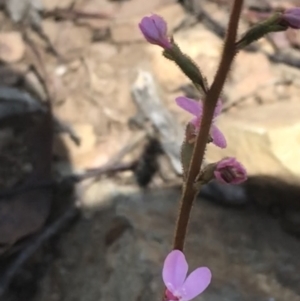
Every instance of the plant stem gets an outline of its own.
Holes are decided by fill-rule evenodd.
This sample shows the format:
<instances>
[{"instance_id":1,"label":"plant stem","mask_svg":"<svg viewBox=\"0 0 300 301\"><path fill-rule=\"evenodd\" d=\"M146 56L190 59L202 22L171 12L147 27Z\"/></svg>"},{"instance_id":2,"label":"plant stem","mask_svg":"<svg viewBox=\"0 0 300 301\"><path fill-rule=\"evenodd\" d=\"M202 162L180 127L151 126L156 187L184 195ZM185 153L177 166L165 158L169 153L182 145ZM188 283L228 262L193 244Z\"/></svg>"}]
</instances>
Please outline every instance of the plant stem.
<instances>
[{"instance_id":1,"label":"plant stem","mask_svg":"<svg viewBox=\"0 0 300 301\"><path fill-rule=\"evenodd\" d=\"M235 44L239 20L243 3L243 0L235 0L232 9L226 38L221 60L218 68L217 73L204 101L203 116L201 121L200 130L197 136L186 182L183 189L180 205L180 209L175 231L175 236L173 245L173 249L183 250L192 205L198 191L194 187L194 183L203 161L207 142L215 108L224 84L232 62L236 52Z\"/></svg>"}]
</instances>

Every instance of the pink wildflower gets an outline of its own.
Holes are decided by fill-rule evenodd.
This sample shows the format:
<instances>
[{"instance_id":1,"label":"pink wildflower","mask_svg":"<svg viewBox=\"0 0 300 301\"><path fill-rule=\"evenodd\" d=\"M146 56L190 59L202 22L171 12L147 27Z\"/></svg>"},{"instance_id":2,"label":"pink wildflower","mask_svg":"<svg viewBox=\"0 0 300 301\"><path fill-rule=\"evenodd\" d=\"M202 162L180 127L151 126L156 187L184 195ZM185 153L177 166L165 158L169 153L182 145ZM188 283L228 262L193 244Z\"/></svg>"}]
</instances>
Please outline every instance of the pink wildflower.
<instances>
[{"instance_id":1,"label":"pink wildflower","mask_svg":"<svg viewBox=\"0 0 300 301\"><path fill-rule=\"evenodd\" d=\"M300 29L300 7L294 7L296 8L292 8L285 10L282 16L282 20L281 23L295 29Z\"/></svg>"},{"instance_id":2,"label":"pink wildflower","mask_svg":"<svg viewBox=\"0 0 300 301\"><path fill-rule=\"evenodd\" d=\"M242 183L243 182L247 179L247 174L246 170L242 164L238 162L235 158L231 157L228 157L223 159L217 163L214 173L216 179L223 183L238 184Z\"/></svg>"},{"instance_id":3,"label":"pink wildflower","mask_svg":"<svg viewBox=\"0 0 300 301\"><path fill-rule=\"evenodd\" d=\"M210 283L211 279L211 271L207 267L203 267L195 269L187 278L188 265L184 254L178 250L174 250L169 253L165 260L162 274L164 283L167 289L165 294L166 300L171 301L187 301L191 300L203 292L207 288Z\"/></svg>"},{"instance_id":4,"label":"pink wildflower","mask_svg":"<svg viewBox=\"0 0 300 301\"><path fill-rule=\"evenodd\" d=\"M161 16L154 14L152 16L148 17L144 17L139 24L139 27L142 33L147 41L152 44L158 45L164 48L165 49L170 49L172 46L170 40L167 35L167 25L165 21Z\"/></svg>"},{"instance_id":5,"label":"pink wildflower","mask_svg":"<svg viewBox=\"0 0 300 301\"><path fill-rule=\"evenodd\" d=\"M176 100L177 105L181 107L181 108L195 116L190 122L194 125L197 131L199 130L201 121L202 120L203 110L203 105L201 101L196 101L196 100L185 97L177 97ZM226 148L227 145L226 140L222 132L214 125L215 119L218 115L220 115L222 108L222 103L220 99L215 109L213 122L210 131L211 138L213 139L213 143L217 146L221 148Z\"/></svg>"}]
</instances>

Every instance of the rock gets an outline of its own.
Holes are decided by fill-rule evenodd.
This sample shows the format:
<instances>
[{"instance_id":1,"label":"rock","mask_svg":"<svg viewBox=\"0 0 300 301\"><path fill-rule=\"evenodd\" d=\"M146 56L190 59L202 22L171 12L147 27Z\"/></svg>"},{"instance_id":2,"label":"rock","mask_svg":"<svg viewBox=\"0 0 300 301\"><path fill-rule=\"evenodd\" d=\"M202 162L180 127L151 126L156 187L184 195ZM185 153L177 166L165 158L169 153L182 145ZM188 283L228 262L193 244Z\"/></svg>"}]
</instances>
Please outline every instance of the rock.
<instances>
[{"instance_id":1,"label":"rock","mask_svg":"<svg viewBox=\"0 0 300 301\"><path fill-rule=\"evenodd\" d=\"M52 141L51 128L51 121L42 114L33 116L28 114L20 116L11 117L11 126L14 130L14 135L9 144L10 148L1 148L2 159L1 163L0 176L2 186L1 191L5 194L0 197L0 246L7 246L7 251L16 242L29 236L39 231L44 224L51 210L52 198L52 190L44 186L34 188L37 183L51 183L51 147ZM11 187L8 182L10 175L17 179ZM13 189L13 193L5 195L6 189ZM24 174L24 164L27 166ZM6 181L6 186L3 188L4 181ZM4 166L6 162L9 167ZM13 158L8 161L7 158ZM1 138L5 139L5 135ZM30 163L31 168L28 169Z\"/></svg>"},{"instance_id":2,"label":"rock","mask_svg":"<svg viewBox=\"0 0 300 301\"><path fill-rule=\"evenodd\" d=\"M84 49L89 45L92 36L92 32L88 28L80 27L75 27L72 21L55 22L51 20L47 19L43 21L42 26L45 33L49 38L51 42L55 47L60 55L67 57L69 61L74 58L79 56Z\"/></svg>"},{"instance_id":3,"label":"rock","mask_svg":"<svg viewBox=\"0 0 300 301\"><path fill-rule=\"evenodd\" d=\"M106 42L99 42L91 44L89 51L89 56L93 58L94 61L104 62L109 60L116 56L118 51L117 50L116 46Z\"/></svg>"},{"instance_id":4,"label":"rock","mask_svg":"<svg viewBox=\"0 0 300 301\"><path fill-rule=\"evenodd\" d=\"M135 141L136 134L132 134L129 130L123 131L121 137L119 132L113 134L112 132L109 137L102 137L101 142L96 143L97 136L93 126L90 124L83 123L81 124L74 124L72 127L77 136L81 139L81 146L76 146L67 133L63 133L57 136L54 140L54 153L59 157L60 161L57 166L57 170L62 172L64 174L68 174L71 172L80 172L83 170L91 168L98 168L103 166L110 162L122 149L130 144L130 141Z\"/></svg>"},{"instance_id":5,"label":"rock","mask_svg":"<svg viewBox=\"0 0 300 301\"><path fill-rule=\"evenodd\" d=\"M120 5L117 3L112 2L114 1L102 0L85 0L83 1L78 1L74 2L74 6L75 10L86 13L102 13L110 15L114 15L120 8Z\"/></svg>"},{"instance_id":6,"label":"rock","mask_svg":"<svg viewBox=\"0 0 300 301\"><path fill-rule=\"evenodd\" d=\"M19 61L23 58L25 51L25 45L22 37L20 33L18 32L2 32L0 35L0 60L1 60L6 63L14 63Z\"/></svg>"},{"instance_id":7,"label":"rock","mask_svg":"<svg viewBox=\"0 0 300 301\"><path fill-rule=\"evenodd\" d=\"M201 188L199 196L213 202L224 206L237 207L242 207L248 204L249 200L246 193L245 188L241 185L233 185L223 184L215 180L205 185Z\"/></svg>"},{"instance_id":8,"label":"rock","mask_svg":"<svg viewBox=\"0 0 300 301\"><path fill-rule=\"evenodd\" d=\"M55 137L54 142L54 154L58 156L61 159L67 160L75 167L73 168L80 167L75 163L81 160L79 159L94 150L96 145L96 135L93 126L87 123L77 124L71 125L74 131L80 139L80 144L78 147L74 142L67 133L62 133Z\"/></svg>"},{"instance_id":9,"label":"rock","mask_svg":"<svg viewBox=\"0 0 300 301\"><path fill-rule=\"evenodd\" d=\"M142 0L131 0L129 1L124 1L120 6L119 4L119 8L116 13L116 18L119 19L127 19L139 16L141 17L150 13L154 12L158 13L159 10L164 8L171 4L174 4L178 1L174 0L154 0L146 2Z\"/></svg>"},{"instance_id":10,"label":"rock","mask_svg":"<svg viewBox=\"0 0 300 301\"><path fill-rule=\"evenodd\" d=\"M300 176L299 146L300 128L299 115L300 105L298 102L282 103L268 104L253 108L245 108L234 112L230 112L221 116L217 123L219 127L223 132L227 140L228 145L226 149L222 150L211 145L209 145L207 153L207 159L211 161L216 161L226 156L233 156L243 163L250 175L261 174L288 177L292 175L298 177Z\"/></svg>"},{"instance_id":11,"label":"rock","mask_svg":"<svg viewBox=\"0 0 300 301\"><path fill-rule=\"evenodd\" d=\"M41 21L40 12L43 8L42 0L25 0L21 1L17 0L6 0L5 2L6 10L13 21L16 22L26 21L31 23L32 24L30 25L39 26Z\"/></svg>"},{"instance_id":12,"label":"rock","mask_svg":"<svg viewBox=\"0 0 300 301\"><path fill-rule=\"evenodd\" d=\"M32 71L30 70L25 74L24 79L25 84L29 91L36 95L38 99L45 101L47 97L45 90L36 74Z\"/></svg>"},{"instance_id":13,"label":"rock","mask_svg":"<svg viewBox=\"0 0 300 301\"><path fill-rule=\"evenodd\" d=\"M118 194L117 184L110 180L100 179L102 180L96 181L92 180L81 183L78 189L81 201L81 204L86 211L91 211L91 209L95 210L95 208L102 209L105 207L110 206L112 201Z\"/></svg>"},{"instance_id":14,"label":"rock","mask_svg":"<svg viewBox=\"0 0 300 301\"><path fill-rule=\"evenodd\" d=\"M260 53L251 53L243 51L237 55L232 67L232 71L229 76L229 78L224 90L229 103L238 101L237 100L249 95L260 94L262 102L275 102L277 99L274 92L274 85L271 84L277 80L276 75L270 62L264 54ZM257 91L262 86L266 87L261 91Z\"/></svg>"},{"instance_id":15,"label":"rock","mask_svg":"<svg viewBox=\"0 0 300 301\"><path fill-rule=\"evenodd\" d=\"M222 41L206 28L200 24L192 28L175 33L174 37L176 42L184 53L190 56L198 65L203 73L211 83L219 60ZM173 91L176 90L183 85L190 82L189 80L176 65L162 56L160 48L149 44L148 50L151 57L153 69L155 76L165 89L169 91Z\"/></svg>"},{"instance_id":16,"label":"rock","mask_svg":"<svg viewBox=\"0 0 300 301\"><path fill-rule=\"evenodd\" d=\"M3 86L17 86L22 80L24 76L24 72L26 72L27 66L26 69L21 67L23 67L24 66L18 67L14 67L6 65L7 66L1 66L0 69L0 85Z\"/></svg>"},{"instance_id":17,"label":"rock","mask_svg":"<svg viewBox=\"0 0 300 301\"><path fill-rule=\"evenodd\" d=\"M85 64L87 68L91 90L92 90L98 93L101 93L101 95L110 95L115 91L117 87L117 83L115 80L115 71L112 66L112 64L106 62L98 63L96 60L87 58L85 61Z\"/></svg>"},{"instance_id":18,"label":"rock","mask_svg":"<svg viewBox=\"0 0 300 301\"><path fill-rule=\"evenodd\" d=\"M132 18L121 19L117 19L116 21L112 23L111 28L111 35L114 42L119 43L124 43L141 41L145 40L139 29L138 24L143 16L149 14L149 10L143 14ZM186 16L184 11L180 4L172 4L153 11L153 13L156 13L160 15L165 19L168 24L168 28L170 32L180 24L182 23Z\"/></svg>"},{"instance_id":19,"label":"rock","mask_svg":"<svg viewBox=\"0 0 300 301\"><path fill-rule=\"evenodd\" d=\"M109 27L111 20L119 9L118 3L113 3L112 1L104 0L87 0L83 1L78 1L74 2L74 9L83 13L94 15L92 14L99 14L99 18L79 18L76 20L80 25L87 26L91 29L95 31L99 31L98 35L102 33L105 37L106 31Z\"/></svg>"},{"instance_id":20,"label":"rock","mask_svg":"<svg viewBox=\"0 0 300 301\"><path fill-rule=\"evenodd\" d=\"M176 219L179 192L171 188L132 194L118 200L113 208L95 212L92 218L79 220L78 224L66 234L59 244L59 256L42 282L42 291L36 300L45 301L83 301L125 301L130 300L135 301L162 300L163 286L161 275L163 261L170 250L173 237L174 223ZM228 210L201 201L194 203L186 245L186 254L190 270L200 266L207 266L212 270L213 280L209 287L198 299L210 301L219 300L245 301L254 299L258 301L269 300L284 300L299 301L299 285L300 277L298 272L300 246L298 242L279 229L277 222L257 212ZM127 219L133 230L123 232L110 246L105 245L106 239L115 223L115 216Z\"/></svg>"},{"instance_id":21,"label":"rock","mask_svg":"<svg viewBox=\"0 0 300 301\"><path fill-rule=\"evenodd\" d=\"M74 1L72 0L43 0L43 4L44 10L49 11L51 11L57 9L67 9L71 7Z\"/></svg>"}]
</instances>

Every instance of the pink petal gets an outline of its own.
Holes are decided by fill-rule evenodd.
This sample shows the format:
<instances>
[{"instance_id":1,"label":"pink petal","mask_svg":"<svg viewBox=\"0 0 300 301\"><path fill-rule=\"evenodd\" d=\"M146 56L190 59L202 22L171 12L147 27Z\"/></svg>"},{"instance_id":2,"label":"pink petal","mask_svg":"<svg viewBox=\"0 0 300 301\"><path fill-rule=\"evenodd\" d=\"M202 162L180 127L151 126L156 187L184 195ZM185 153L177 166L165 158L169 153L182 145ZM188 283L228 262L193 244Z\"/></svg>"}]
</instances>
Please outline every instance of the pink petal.
<instances>
[{"instance_id":1,"label":"pink petal","mask_svg":"<svg viewBox=\"0 0 300 301\"><path fill-rule=\"evenodd\" d=\"M140 23L139 22L139 27L148 42L155 44L159 41L160 35L155 25L154 23L153 25L153 20L149 17L144 17Z\"/></svg>"},{"instance_id":2,"label":"pink petal","mask_svg":"<svg viewBox=\"0 0 300 301\"><path fill-rule=\"evenodd\" d=\"M199 102L193 99L192 99L185 97L177 97L175 100L178 106L190 113L197 117L201 116L202 115L203 107L202 103L200 100Z\"/></svg>"},{"instance_id":3,"label":"pink petal","mask_svg":"<svg viewBox=\"0 0 300 301\"><path fill-rule=\"evenodd\" d=\"M285 11L282 17L289 26L295 29L299 29L300 27L300 7L296 7L285 10Z\"/></svg>"},{"instance_id":4,"label":"pink petal","mask_svg":"<svg viewBox=\"0 0 300 301\"><path fill-rule=\"evenodd\" d=\"M198 295L200 294L207 288L211 281L211 271L206 267L200 267L202 268L198 268L190 274L186 280L183 285L178 291L178 292L184 301L188 301L194 298Z\"/></svg>"},{"instance_id":5,"label":"pink petal","mask_svg":"<svg viewBox=\"0 0 300 301\"><path fill-rule=\"evenodd\" d=\"M213 144L221 148L226 148L227 144L226 140L222 132L214 125L212 125L211 128L210 133L213 140Z\"/></svg>"},{"instance_id":6,"label":"pink petal","mask_svg":"<svg viewBox=\"0 0 300 301\"><path fill-rule=\"evenodd\" d=\"M298 16L291 15L287 14L284 19L286 20L286 21L289 25L291 27L295 29L299 29L300 27L300 17Z\"/></svg>"},{"instance_id":7,"label":"pink petal","mask_svg":"<svg viewBox=\"0 0 300 301\"><path fill-rule=\"evenodd\" d=\"M196 128L194 129L198 129L199 131L201 120L201 118L197 117L195 117L189 122Z\"/></svg>"},{"instance_id":8,"label":"pink petal","mask_svg":"<svg viewBox=\"0 0 300 301\"><path fill-rule=\"evenodd\" d=\"M164 19L160 16L156 14L152 14L152 20L155 25L163 38L165 36L167 35L167 24Z\"/></svg>"},{"instance_id":9,"label":"pink petal","mask_svg":"<svg viewBox=\"0 0 300 301\"><path fill-rule=\"evenodd\" d=\"M158 15L154 14L152 16L148 17L144 17L139 24L139 27L146 40L150 43L155 44L167 49L172 47L172 44L171 44L167 35L167 24L163 18Z\"/></svg>"},{"instance_id":10,"label":"pink petal","mask_svg":"<svg viewBox=\"0 0 300 301\"><path fill-rule=\"evenodd\" d=\"M173 251L169 253L165 260L163 268L163 272L162 274L164 283L168 290L173 293L179 288L182 286L186 277L188 269L188 265L184 255L181 251L177 250L173 250Z\"/></svg>"},{"instance_id":11,"label":"pink petal","mask_svg":"<svg viewBox=\"0 0 300 301\"><path fill-rule=\"evenodd\" d=\"M291 7L293 8L286 9L285 12L286 13L295 15L299 15L300 17L300 7Z\"/></svg>"}]
</instances>

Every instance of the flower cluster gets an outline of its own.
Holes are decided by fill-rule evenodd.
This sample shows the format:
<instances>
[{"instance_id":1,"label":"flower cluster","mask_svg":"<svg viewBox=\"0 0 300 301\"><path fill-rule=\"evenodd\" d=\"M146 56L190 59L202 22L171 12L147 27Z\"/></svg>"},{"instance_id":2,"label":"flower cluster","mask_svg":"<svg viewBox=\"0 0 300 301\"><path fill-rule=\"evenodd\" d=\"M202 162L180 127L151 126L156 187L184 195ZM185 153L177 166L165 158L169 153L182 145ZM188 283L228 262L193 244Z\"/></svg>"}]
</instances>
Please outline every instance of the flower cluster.
<instances>
[{"instance_id":1,"label":"flower cluster","mask_svg":"<svg viewBox=\"0 0 300 301\"><path fill-rule=\"evenodd\" d=\"M166 258L164 263L162 275L164 283L166 287L165 298L168 301L187 301L191 300L203 292L209 286L211 279L211 271L206 267L201 267L196 269L187 276L188 269L188 265L184 255L180 250L173 250ZM210 91L206 84L206 81L196 64L189 57L182 53L177 44L168 35L167 25L163 18L154 14L149 17L144 17L139 24L139 28L147 41L152 44L158 45L164 49L163 55L177 64L184 74L188 76L196 87L206 94ZM234 43L235 51L239 50L267 34L273 32L285 30L288 28L300 29L300 7L298 7L275 13L264 21L249 29L241 39ZM229 184L239 184L247 180L247 173L245 167L233 157L226 157L218 162L206 165L200 172L196 180L200 180L195 185L200 183L200 187L214 178L222 183ZM183 156L182 163L189 168L191 155L195 158L194 153L194 143L202 125L204 110L204 103L200 99L199 101L182 96L175 99L178 106L193 115L193 118L189 121L186 132L187 136L183 146L183 151L186 156ZM215 108L211 125L209 131L209 135L207 143L211 142L216 146L220 148L226 148L227 143L224 135L215 123L222 110L222 100L219 99Z\"/></svg>"},{"instance_id":2,"label":"flower cluster","mask_svg":"<svg viewBox=\"0 0 300 301\"><path fill-rule=\"evenodd\" d=\"M163 18L155 14L148 17L144 17L139 24L140 29L146 40L152 44L158 45L166 50L175 49L174 45L167 32L167 25ZM246 171L242 165L233 158L228 159L226 158L216 164L214 173L214 177L223 183L228 183L235 184L243 182L247 178ZM203 116L203 103L200 99L199 101L182 96L175 99L177 105L194 116L189 123L189 135L188 140L194 142L197 135L200 129L201 123ZM221 148L226 148L227 144L225 136L215 123L217 118L221 113L222 109L222 100L219 98L214 113L212 124L210 128L210 137L208 141Z\"/></svg>"}]
</instances>

